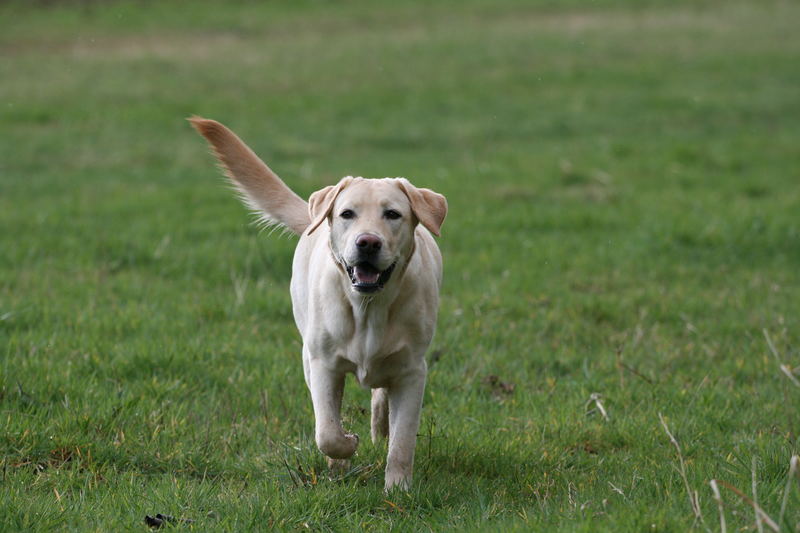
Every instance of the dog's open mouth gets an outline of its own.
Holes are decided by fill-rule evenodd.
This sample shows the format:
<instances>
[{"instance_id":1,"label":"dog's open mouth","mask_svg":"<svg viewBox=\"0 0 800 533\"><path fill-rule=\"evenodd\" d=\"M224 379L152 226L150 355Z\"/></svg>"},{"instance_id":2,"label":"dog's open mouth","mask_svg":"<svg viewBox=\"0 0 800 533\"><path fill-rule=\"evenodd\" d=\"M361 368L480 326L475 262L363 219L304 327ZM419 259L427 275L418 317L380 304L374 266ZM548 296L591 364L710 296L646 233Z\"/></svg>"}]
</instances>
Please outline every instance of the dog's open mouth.
<instances>
[{"instance_id":1,"label":"dog's open mouth","mask_svg":"<svg viewBox=\"0 0 800 533\"><path fill-rule=\"evenodd\" d=\"M376 292L382 289L389 280L397 262L391 264L387 269L381 271L371 264L367 262L362 262L351 266L347 266L346 269L354 289L359 292L366 293Z\"/></svg>"}]
</instances>

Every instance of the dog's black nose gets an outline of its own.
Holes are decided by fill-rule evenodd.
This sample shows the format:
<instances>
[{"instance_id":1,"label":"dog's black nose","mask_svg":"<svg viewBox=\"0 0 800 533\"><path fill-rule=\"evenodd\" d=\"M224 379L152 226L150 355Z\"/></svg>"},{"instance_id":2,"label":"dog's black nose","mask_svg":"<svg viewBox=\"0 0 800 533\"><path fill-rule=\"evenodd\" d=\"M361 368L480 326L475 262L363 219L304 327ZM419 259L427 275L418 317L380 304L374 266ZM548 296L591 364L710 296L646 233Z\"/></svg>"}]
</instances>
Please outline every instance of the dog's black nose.
<instances>
[{"instance_id":1,"label":"dog's black nose","mask_svg":"<svg viewBox=\"0 0 800 533\"><path fill-rule=\"evenodd\" d=\"M355 243L360 252L367 253L376 253L381 249L382 241L378 236L371 234L365 233L358 236Z\"/></svg>"}]
</instances>

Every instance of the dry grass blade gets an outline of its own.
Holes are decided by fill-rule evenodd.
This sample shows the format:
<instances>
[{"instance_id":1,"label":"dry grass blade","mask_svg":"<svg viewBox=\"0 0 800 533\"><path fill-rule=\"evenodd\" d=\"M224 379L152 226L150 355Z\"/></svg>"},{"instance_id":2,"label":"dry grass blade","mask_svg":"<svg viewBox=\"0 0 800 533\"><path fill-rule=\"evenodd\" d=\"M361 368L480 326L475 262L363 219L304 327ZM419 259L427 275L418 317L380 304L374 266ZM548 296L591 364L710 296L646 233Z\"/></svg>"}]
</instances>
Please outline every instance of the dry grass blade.
<instances>
[{"instance_id":1,"label":"dry grass blade","mask_svg":"<svg viewBox=\"0 0 800 533\"><path fill-rule=\"evenodd\" d=\"M753 499L754 505L755 522L756 528L759 533L763 533L763 529L762 520L759 514L755 509L758 504L757 489L757 475L756 477L757 460L756 456L752 456L752 466L751 470L752 480L752 489Z\"/></svg>"},{"instance_id":2,"label":"dry grass blade","mask_svg":"<svg viewBox=\"0 0 800 533\"><path fill-rule=\"evenodd\" d=\"M705 524L699 504L699 499L696 492L693 493L689 484L686 472L685 463L679 443L671 432L661 413L659 411L658 415L661 423L671 442L677 451L679 460L679 472L683 480L689 498L690 504L696 520L698 520L703 524L707 531L710 531L706 524Z\"/></svg>"},{"instance_id":3,"label":"dry grass blade","mask_svg":"<svg viewBox=\"0 0 800 533\"><path fill-rule=\"evenodd\" d=\"M623 497L623 499L627 500L627 498L623 491L612 483L608 482L613 491L619 494Z\"/></svg>"},{"instance_id":4,"label":"dry grass blade","mask_svg":"<svg viewBox=\"0 0 800 533\"><path fill-rule=\"evenodd\" d=\"M777 350L766 328L762 330L769 348L771 352L777 361L780 369L794 385L800 388L800 381L794 375L793 370L790 366L783 363Z\"/></svg>"},{"instance_id":5,"label":"dry grass blade","mask_svg":"<svg viewBox=\"0 0 800 533\"><path fill-rule=\"evenodd\" d=\"M790 380L794 384L798 387L800 387L800 381L794 375L792 370L789 366L785 364L781 364L780 369Z\"/></svg>"},{"instance_id":6,"label":"dry grass blade","mask_svg":"<svg viewBox=\"0 0 800 533\"><path fill-rule=\"evenodd\" d=\"M715 480L718 484L732 491L745 502L750 505L761 518L764 523L777 533L781 530L777 523L768 515L763 510L759 505L748 497L738 489L732 485L722 480Z\"/></svg>"},{"instance_id":7,"label":"dry grass blade","mask_svg":"<svg viewBox=\"0 0 800 533\"><path fill-rule=\"evenodd\" d=\"M646 382L651 385L653 384L653 380L643 374L636 369L630 366L623 362L619 354L618 353L617 360L617 364L618 368L623 369L638 377Z\"/></svg>"},{"instance_id":8,"label":"dry grass blade","mask_svg":"<svg viewBox=\"0 0 800 533\"><path fill-rule=\"evenodd\" d=\"M778 523L782 525L785 514L786 507L788 502L788 497L791 486L792 480L798 472L798 464L800 461L800 456L795 455L790 458L790 467L784 492L779 516Z\"/></svg>"},{"instance_id":9,"label":"dry grass blade","mask_svg":"<svg viewBox=\"0 0 800 533\"><path fill-rule=\"evenodd\" d=\"M586 403L587 410L591 404L594 403L600 413L604 419L604 420L609 421L609 417L601 401L602 395L598 393L592 393L589 399Z\"/></svg>"},{"instance_id":10,"label":"dry grass blade","mask_svg":"<svg viewBox=\"0 0 800 533\"><path fill-rule=\"evenodd\" d=\"M717 502L719 513L720 525L720 529L721 533L726 533L727 530L724 512L724 507L719 490L716 479L710 480L710 484L714 497Z\"/></svg>"}]
</instances>

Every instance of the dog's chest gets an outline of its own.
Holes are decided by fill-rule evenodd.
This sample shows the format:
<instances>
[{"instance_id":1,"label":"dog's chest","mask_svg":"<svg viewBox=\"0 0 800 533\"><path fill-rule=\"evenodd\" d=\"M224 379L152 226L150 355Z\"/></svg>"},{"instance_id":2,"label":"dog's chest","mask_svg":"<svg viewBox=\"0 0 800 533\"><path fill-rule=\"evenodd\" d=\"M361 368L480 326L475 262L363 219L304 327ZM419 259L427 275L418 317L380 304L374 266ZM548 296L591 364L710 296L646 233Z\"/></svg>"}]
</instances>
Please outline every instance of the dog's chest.
<instances>
[{"instance_id":1,"label":"dog's chest","mask_svg":"<svg viewBox=\"0 0 800 533\"><path fill-rule=\"evenodd\" d=\"M373 312L375 313L354 314L349 324L345 324L344 330L333 336L334 343L339 345L334 351L356 376L359 383L365 387L373 387L382 386L394 373L394 355L403 350L404 346L402 340L404 336L398 332L397 324L392 324L385 312Z\"/></svg>"}]
</instances>

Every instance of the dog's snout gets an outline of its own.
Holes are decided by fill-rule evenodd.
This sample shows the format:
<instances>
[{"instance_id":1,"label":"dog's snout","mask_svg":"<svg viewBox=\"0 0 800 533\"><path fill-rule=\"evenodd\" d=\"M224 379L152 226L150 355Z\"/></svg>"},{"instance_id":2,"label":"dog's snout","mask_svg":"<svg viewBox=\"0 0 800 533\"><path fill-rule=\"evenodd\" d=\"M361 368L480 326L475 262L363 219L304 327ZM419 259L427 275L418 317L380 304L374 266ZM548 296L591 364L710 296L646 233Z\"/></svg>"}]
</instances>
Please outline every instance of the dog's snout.
<instances>
[{"instance_id":1,"label":"dog's snout","mask_svg":"<svg viewBox=\"0 0 800 533\"><path fill-rule=\"evenodd\" d=\"M382 248L382 242L381 238L375 235L367 233L357 236L355 243L360 252L365 253L376 253Z\"/></svg>"}]
</instances>

